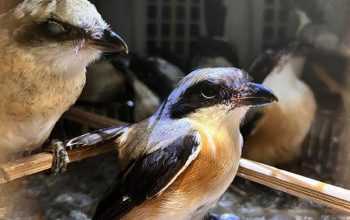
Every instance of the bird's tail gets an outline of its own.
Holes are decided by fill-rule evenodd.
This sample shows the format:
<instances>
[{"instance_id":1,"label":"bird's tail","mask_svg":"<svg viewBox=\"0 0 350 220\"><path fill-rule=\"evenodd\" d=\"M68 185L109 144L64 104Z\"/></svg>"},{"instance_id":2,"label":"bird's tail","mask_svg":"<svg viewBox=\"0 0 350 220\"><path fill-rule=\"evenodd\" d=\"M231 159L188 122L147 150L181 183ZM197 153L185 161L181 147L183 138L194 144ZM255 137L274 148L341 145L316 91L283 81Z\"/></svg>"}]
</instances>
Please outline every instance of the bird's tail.
<instances>
[{"instance_id":1,"label":"bird's tail","mask_svg":"<svg viewBox=\"0 0 350 220\"><path fill-rule=\"evenodd\" d=\"M120 126L108 128L105 128L101 129L91 132L85 134L72 139L65 142L65 146L68 148L74 148L79 147L92 146L105 143L118 138L119 137L127 130L128 126L126 125L124 126Z\"/></svg>"}]
</instances>

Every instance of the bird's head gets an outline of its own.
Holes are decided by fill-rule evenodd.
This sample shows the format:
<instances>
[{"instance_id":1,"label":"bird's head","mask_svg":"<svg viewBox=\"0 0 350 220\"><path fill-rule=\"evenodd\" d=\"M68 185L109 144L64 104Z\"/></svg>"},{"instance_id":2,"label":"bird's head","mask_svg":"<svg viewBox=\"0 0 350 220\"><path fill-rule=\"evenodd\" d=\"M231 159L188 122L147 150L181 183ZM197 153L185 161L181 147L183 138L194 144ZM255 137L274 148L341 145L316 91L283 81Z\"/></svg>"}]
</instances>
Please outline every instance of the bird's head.
<instances>
[{"instance_id":1,"label":"bird's head","mask_svg":"<svg viewBox=\"0 0 350 220\"><path fill-rule=\"evenodd\" d=\"M244 72L235 68L209 68L195 71L186 76L179 84L177 88L172 92L168 99L166 106L170 118L175 119L184 118L184 117L220 120L220 119L227 120L226 116L238 115L238 119L241 120L250 106L264 105L278 100L271 91L261 85L250 82L248 75Z\"/></svg>"},{"instance_id":2,"label":"bird's head","mask_svg":"<svg viewBox=\"0 0 350 220\"><path fill-rule=\"evenodd\" d=\"M257 57L249 68L249 72L257 82L263 82L263 81L271 72L278 63L280 59L282 54L277 52L277 51L270 49L266 50L262 54Z\"/></svg>"},{"instance_id":3,"label":"bird's head","mask_svg":"<svg viewBox=\"0 0 350 220\"><path fill-rule=\"evenodd\" d=\"M68 70L70 65L81 65L84 67L97 58L104 52L113 53L120 53L128 51L127 45L122 38L113 32L98 12L93 4L86 0L25 0L7 14L8 18L4 25L17 47L22 48L36 57L43 63L46 61L52 65L58 65L67 66Z\"/></svg>"},{"instance_id":4,"label":"bird's head","mask_svg":"<svg viewBox=\"0 0 350 220\"><path fill-rule=\"evenodd\" d=\"M296 43L290 45L286 48L275 52L271 54L271 59L273 60L273 64L270 69L268 76L265 78L264 83L266 82L267 78L275 77L276 76L281 77L289 75L297 79L302 75L306 58L311 52L311 46L300 43ZM286 80L288 78L283 78Z\"/></svg>"}]
</instances>

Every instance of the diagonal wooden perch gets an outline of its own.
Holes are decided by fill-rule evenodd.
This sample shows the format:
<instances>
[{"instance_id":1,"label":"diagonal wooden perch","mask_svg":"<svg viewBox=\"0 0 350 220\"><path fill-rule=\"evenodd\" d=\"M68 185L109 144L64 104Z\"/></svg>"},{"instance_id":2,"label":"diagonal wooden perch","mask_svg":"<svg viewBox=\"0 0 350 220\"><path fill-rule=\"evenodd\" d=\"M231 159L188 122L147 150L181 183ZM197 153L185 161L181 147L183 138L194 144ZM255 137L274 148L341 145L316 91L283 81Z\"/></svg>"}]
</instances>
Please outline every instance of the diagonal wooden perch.
<instances>
[{"instance_id":1,"label":"diagonal wooden perch","mask_svg":"<svg viewBox=\"0 0 350 220\"><path fill-rule=\"evenodd\" d=\"M272 167L244 159L241 159L238 174L241 177L301 198L310 200L350 214L350 190L345 189L321 182ZM0 165L0 185L14 180L50 169L52 162L52 155L48 153L42 153L6 164ZM72 109L72 111L67 113L66 117L82 123L86 123L96 126L92 128L108 127L116 125L122 125L123 123L77 109ZM83 148L72 150L68 153L72 162L81 160L114 151L113 146L107 143L101 146L96 146Z\"/></svg>"},{"instance_id":2,"label":"diagonal wooden perch","mask_svg":"<svg viewBox=\"0 0 350 220\"><path fill-rule=\"evenodd\" d=\"M345 189L311 179L306 177L282 170L263 164L244 159L240 159L240 167L238 172L238 176L280 191L293 195L297 197L310 200L347 213L350 213L350 190Z\"/></svg>"},{"instance_id":3,"label":"diagonal wooden perch","mask_svg":"<svg viewBox=\"0 0 350 220\"><path fill-rule=\"evenodd\" d=\"M53 155L50 153L41 153L34 155L18 160L4 164L0 165L0 184L7 183L17 179L51 169L53 159ZM71 163L72 162L80 161L85 159L90 158L110 152L114 150L112 145L105 144L101 146L81 148L72 150L68 152Z\"/></svg>"}]
</instances>

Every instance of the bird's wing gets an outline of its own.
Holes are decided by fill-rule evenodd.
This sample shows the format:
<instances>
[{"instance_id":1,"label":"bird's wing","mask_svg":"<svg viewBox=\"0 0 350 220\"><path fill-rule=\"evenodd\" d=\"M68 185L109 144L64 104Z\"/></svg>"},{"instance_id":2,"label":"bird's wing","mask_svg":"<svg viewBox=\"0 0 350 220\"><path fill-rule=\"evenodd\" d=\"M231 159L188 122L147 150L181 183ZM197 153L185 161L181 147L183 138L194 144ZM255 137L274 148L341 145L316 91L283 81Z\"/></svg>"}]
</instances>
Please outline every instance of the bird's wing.
<instances>
[{"instance_id":1,"label":"bird's wing","mask_svg":"<svg viewBox=\"0 0 350 220\"><path fill-rule=\"evenodd\" d=\"M105 128L101 129L91 132L85 134L72 139L67 141L65 144L66 147L73 148L78 147L91 146L102 143L117 139L119 137L126 132L127 132L128 126L116 126L118 127Z\"/></svg>"},{"instance_id":2,"label":"bird's wing","mask_svg":"<svg viewBox=\"0 0 350 220\"><path fill-rule=\"evenodd\" d=\"M192 132L187 135L180 137L166 147L158 148L158 150L152 152L141 156L130 163L126 169L122 173L111 191L105 199L98 205L94 219L102 220L117 219L132 209L146 200L153 198L159 195L171 185L175 180L191 163L198 155L200 151L200 138L198 132Z\"/></svg>"},{"instance_id":3,"label":"bird's wing","mask_svg":"<svg viewBox=\"0 0 350 220\"><path fill-rule=\"evenodd\" d=\"M262 119L264 117L264 113L263 109L259 109L261 108L257 109L252 109L248 111L245 118L242 122L240 130L244 141L247 140L248 137L253 134L256 129L258 124Z\"/></svg>"}]
</instances>

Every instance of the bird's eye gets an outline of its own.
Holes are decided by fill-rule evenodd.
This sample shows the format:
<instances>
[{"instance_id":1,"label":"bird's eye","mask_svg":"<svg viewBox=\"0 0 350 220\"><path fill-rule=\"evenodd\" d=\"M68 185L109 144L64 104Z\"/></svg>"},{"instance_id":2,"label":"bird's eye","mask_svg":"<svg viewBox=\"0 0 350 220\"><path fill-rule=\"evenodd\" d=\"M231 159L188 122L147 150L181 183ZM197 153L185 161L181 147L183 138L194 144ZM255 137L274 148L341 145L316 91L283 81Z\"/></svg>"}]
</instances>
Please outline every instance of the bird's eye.
<instances>
[{"instance_id":1,"label":"bird's eye","mask_svg":"<svg viewBox=\"0 0 350 220\"><path fill-rule=\"evenodd\" d=\"M201 92L201 96L206 99L214 99L217 95L217 91L211 88L205 88L207 89L203 89Z\"/></svg>"},{"instance_id":2,"label":"bird's eye","mask_svg":"<svg viewBox=\"0 0 350 220\"><path fill-rule=\"evenodd\" d=\"M59 35L66 33L67 33L67 29L61 24L56 21L52 20L50 20L46 22L46 29L49 34L54 36Z\"/></svg>"}]
</instances>

